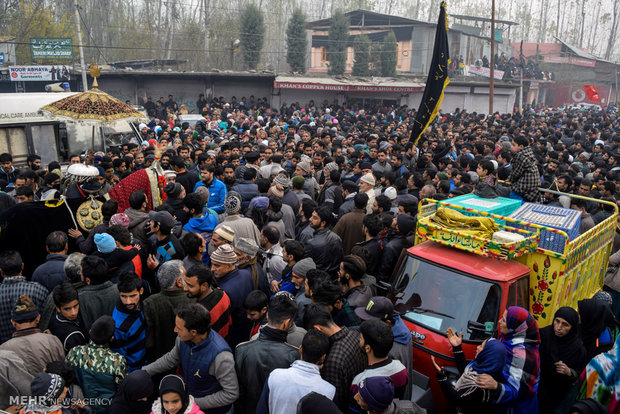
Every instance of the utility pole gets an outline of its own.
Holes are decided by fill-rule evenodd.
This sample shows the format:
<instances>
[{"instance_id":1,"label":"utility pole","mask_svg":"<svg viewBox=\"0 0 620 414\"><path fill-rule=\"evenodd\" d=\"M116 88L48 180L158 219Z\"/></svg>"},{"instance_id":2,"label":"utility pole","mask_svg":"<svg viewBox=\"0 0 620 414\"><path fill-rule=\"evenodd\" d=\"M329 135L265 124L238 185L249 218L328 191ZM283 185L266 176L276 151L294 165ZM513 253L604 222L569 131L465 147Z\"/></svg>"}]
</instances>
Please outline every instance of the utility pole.
<instances>
[{"instance_id":1,"label":"utility pole","mask_svg":"<svg viewBox=\"0 0 620 414\"><path fill-rule=\"evenodd\" d=\"M491 45L490 72L489 95L489 114L492 115L493 113L494 83L494 77L495 55L494 53L495 49L495 0L492 0L491 19Z\"/></svg>"},{"instance_id":2,"label":"utility pole","mask_svg":"<svg viewBox=\"0 0 620 414\"><path fill-rule=\"evenodd\" d=\"M521 67L520 70L520 81L519 100L519 113L523 113L523 67Z\"/></svg>"},{"instance_id":3,"label":"utility pole","mask_svg":"<svg viewBox=\"0 0 620 414\"><path fill-rule=\"evenodd\" d=\"M75 10L76 26L77 30L78 42L80 58L81 74L82 78L83 90L86 91L88 90L88 86L83 51L81 30L80 19L78 7L77 0L75 0L74 4Z\"/></svg>"}]
</instances>

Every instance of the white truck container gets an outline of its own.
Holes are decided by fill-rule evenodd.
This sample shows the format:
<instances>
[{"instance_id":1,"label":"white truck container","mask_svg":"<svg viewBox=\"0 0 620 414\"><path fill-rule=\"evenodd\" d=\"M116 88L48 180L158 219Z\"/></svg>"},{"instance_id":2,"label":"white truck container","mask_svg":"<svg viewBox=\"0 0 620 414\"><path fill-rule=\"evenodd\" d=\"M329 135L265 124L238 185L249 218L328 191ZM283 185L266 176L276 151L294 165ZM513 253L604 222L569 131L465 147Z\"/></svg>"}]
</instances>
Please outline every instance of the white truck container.
<instances>
[{"instance_id":1,"label":"white truck container","mask_svg":"<svg viewBox=\"0 0 620 414\"><path fill-rule=\"evenodd\" d=\"M25 165L28 154L37 154L41 156L43 165L55 160L62 162L67 161L70 154L78 154L93 148L93 133L92 124L54 121L40 114L39 109L48 104L72 95L78 92L44 92L40 93L12 93L0 94L0 153L8 152L12 154L16 165ZM96 127L94 135L94 150L104 150L113 142L117 142L120 135L134 134L132 127L127 121L117 121L112 126Z\"/></svg>"}]
</instances>

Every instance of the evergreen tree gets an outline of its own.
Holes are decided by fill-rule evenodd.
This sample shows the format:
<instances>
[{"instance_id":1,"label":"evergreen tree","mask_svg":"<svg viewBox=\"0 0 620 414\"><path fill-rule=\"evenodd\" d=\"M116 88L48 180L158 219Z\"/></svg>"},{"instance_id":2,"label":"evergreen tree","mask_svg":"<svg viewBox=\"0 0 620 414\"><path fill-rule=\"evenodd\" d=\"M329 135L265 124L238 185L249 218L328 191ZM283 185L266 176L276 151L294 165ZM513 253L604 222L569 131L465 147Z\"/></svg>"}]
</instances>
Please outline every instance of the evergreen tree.
<instances>
[{"instance_id":1,"label":"evergreen tree","mask_svg":"<svg viewBox=\"0 0 620 414\"><path fill-rule=\"evenodd\" d=\"M292 71L297 72L305 72L306 54L307 49L306 32L306 19L301 9L297 8L293 13L289 21L286 32L287 40L287 62L290 66Z\"/></svg>"},{"instance_id":2,"label":"evergreen tree","mask_svg":"<svg viewBox=\"0 0 620 414\"><path fill-rule=\"evenodd\" d=\"M264 18L262 11L255 5L251 3L246 6L240 17L240 25L239 29L240 33L240 45L243 57L245 62L250 69L256 69L260 59L260 53L262 49L265 31Z\"/></svg>"},{"instance_id":3,"label":"evergreen tree","mask_svg":"<svg viewBox=\"0 0 620 414\"><path fill-rule=\"evenodd\" d=\"M394 33L391 30L384 38L383 43L381 65L381 75L385 77L391 77L396 75L397 55L397 41Z\"/></svg>"},{"instance_id":4,"label":"evergreen tree","mask_svg":"<svg viewBox=\"0 0 620 414\"><path fill-rule=\"evenodd\" d=\"M349 18L345 15L343 11L339 9L334 14L331 19L331 23L329 31L328 42L328 54L329 68L328 73L331 75L343 75L346 69L347 49L349 30Z\"/></svg>"},{"instance_id":5,"label":"evergreen tree","mask_svg":"<svg viewBox=\"0 0 620 414\"><path fill-rule=\"evenodd\" d=\"M355 62L351 73L355 76L369 76L370 74L369 66L370 56L371 42L369 37L365 34L360 34L356 39L354 43L354 56Z\"/></svg>"}]
</instances>

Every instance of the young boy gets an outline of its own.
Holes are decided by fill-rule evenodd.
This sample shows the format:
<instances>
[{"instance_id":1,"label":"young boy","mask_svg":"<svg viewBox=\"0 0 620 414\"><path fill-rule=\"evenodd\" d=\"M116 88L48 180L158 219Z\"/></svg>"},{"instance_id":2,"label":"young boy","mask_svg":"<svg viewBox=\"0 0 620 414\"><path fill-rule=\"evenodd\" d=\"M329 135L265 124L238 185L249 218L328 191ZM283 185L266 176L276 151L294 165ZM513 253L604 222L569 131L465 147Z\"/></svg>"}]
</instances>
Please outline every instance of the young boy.
<instances>
[{"instance_id":1,"label":"young boy","mask_svg":"<svg viewBox=\"0 0 620 414\"><path fill-rule=\"evenodd\" d=\"M479 163L476 171L480 179L480 182L484 182L491 186L495 186L495 167L492 161L488 160L483 160Z\"/></svg>"},{"instance_id":2,"label":"young boy","mask_svg":"<svg viewBox=\"0 0 620 414\"><path fill-rule=\"evenodd\" d=\"M66 354L75 346L87 344L87 337L79 320L79 307L78 292L72 284L67 282L56 286L52 291L52 295L55 306L55 311L50 321L49 326L51 333L57 337L63 345Z\"/></svg>"},{"instance_id":3,"label":"young boy","mask_svg":"<svg viewBox=\"0 0 620 414\"><path fill-rule=\"evenodd\" d=\"M269 299L265 293L259 290L254 290L248 294L243 303L243 306L246 311L246 315L249 320L253 322L250 338L257 333L258 333L260 326L266 322L265 317L268 309Z\"/></svg>"},{"instance_id":4,"label":"young boy","mask_svg":"<svg viewBox=\"0 0 620 414\"><path fill-rule=\"evenodd\" d=\"M115 307L112 316L115 323L114 341L111 345L112 350L122 355L126 358L127 362L128 371L131 372L140 368L147 363L145 342L146 340L145 320L141 301L141 297L143 293L142 280L134 273L125 273L119 276L118 288L120 300Z\"/></svg>"}]
</instances>

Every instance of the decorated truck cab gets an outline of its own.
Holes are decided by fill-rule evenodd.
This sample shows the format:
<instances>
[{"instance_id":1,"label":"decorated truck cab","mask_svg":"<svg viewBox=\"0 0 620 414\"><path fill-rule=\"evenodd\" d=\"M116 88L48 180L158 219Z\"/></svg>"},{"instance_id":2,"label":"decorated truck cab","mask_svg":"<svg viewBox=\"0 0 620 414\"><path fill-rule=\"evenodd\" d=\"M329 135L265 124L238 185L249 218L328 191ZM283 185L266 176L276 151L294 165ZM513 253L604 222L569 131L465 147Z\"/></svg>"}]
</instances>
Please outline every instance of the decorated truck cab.
<instances>
[{"instance_id":1,"label":"decorated truck cab","mask_svg":"<svg viewBox=\"0 0 620 414\"><path fill-rule=\"evenodd\" d=\"M563 306L576 307L579 300L590 297L602 287L615 233L618 211L616 204L608 203L607 209L614 211L608 218L583 234L569 234L558 225L554 227L537 224L516 217L530 217L539 221L562 222L562 216L572 216L571 210L564 209L550 210L545 206L534 204L521 207L509 217L472 209L455 203L425 199L420 202L415 246L408 249L392 279L391 301L411 332L413 344L413 369L429 379L436 412L443 412L446 403L435 377L435 372L430 357L434 356L439 364L448 368L447 372L457 377L452 349L445 334L448 327L463 333L463 350L468 361L474 358L477 345L490 335L498 336L497 323L506 308L513 306L519 306L529 309L541 328L551 323L556 310ZM475 220L483 216L486 224L492 219L493 229L484 236L479 232L448 225L457 216ZM586 199L590 202L607 203L599 200Z\"/></svg>"}]
</instances>

